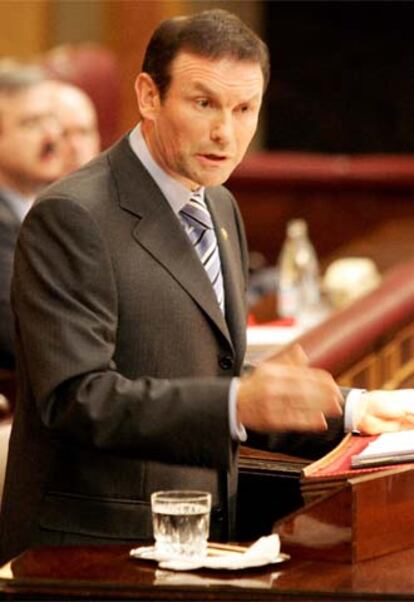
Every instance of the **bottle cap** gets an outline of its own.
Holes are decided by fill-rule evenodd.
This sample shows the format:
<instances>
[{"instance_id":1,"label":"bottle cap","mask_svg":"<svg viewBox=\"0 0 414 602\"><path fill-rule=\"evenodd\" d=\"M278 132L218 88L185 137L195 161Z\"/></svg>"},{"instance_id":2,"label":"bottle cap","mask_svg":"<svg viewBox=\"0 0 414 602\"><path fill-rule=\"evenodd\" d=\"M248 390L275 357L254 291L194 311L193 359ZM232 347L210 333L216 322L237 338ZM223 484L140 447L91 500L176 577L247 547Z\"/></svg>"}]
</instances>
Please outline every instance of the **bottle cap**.
<instances>
[{"instance_id":1,"label":"bottle cap","mask_svg":"<svg viewBox=\"0 0 414 602\"><path fill-rule=\"evenodd\" d=\"M287 225L287 231L289 236L294 238L303 236L307 234L307 224L304 219L294 219L289 221Z\"/></svg>"}]
</instances>

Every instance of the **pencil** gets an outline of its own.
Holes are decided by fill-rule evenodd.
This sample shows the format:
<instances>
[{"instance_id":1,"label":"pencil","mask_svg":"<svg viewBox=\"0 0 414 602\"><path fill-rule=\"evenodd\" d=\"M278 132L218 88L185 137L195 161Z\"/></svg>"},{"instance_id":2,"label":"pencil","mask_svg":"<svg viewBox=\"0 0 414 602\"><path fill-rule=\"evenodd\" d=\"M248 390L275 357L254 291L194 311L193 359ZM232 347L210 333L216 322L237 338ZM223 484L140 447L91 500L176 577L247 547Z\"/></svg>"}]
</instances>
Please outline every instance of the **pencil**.
<instances>
[{"instance_id":1,"label":"pencil","mask_svg":"<svg viewBox=\"0 0 414 602\"><path fill-rule=\"evenodd\" d=\"M217 552L221 551L225 553L226 552L241 553L245 553L248 548L241 546L233 544L218 543L214 542L209 542L208 545L208 549L213 551L216 550Z\"/></svg>"}]
</instances>

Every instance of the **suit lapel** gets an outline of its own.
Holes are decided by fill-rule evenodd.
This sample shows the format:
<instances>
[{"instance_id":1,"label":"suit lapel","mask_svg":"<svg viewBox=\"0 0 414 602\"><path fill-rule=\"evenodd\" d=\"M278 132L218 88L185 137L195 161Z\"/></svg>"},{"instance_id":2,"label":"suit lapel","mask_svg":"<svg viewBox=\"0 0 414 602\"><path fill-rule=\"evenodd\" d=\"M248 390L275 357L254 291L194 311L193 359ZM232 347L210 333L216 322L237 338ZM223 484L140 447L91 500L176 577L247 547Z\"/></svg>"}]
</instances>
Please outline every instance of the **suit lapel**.
<instances>
[{"instance_id":1,"label":"suit lapel","mask_svg":"<svg viewBox=\"0 0 414 602\"><path fill-rule=\"evenodd\" d=\"M0 214L3 222L8 224L10 227L14 227L17 232L21 225L21 223L14 210L13 211L10 201L0 192Z\"/></svg>"},{"instance_id":2,"label":"suit lapel","mask_svg":"<svg viewBox=\"0 0 414 602\"><path fill-rule=\"evenodd\" d=\"M129 141L125 138L111 150L108 156L117 184L121 208L140 218L133 230L134 239L151 254L190 295L215 324L232 345L230 333L207 275L181 224L156 184L129 147Z\"/></svg>"}]
</instances>

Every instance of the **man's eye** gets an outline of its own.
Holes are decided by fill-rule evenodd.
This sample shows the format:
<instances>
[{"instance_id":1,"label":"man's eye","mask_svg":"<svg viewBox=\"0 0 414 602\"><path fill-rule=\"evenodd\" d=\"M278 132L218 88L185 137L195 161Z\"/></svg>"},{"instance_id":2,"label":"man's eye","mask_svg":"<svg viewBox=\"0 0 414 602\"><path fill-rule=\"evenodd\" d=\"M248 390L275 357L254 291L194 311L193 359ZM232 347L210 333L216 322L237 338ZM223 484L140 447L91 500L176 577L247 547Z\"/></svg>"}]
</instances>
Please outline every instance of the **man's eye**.
<instances>
[{"instance_id":1,"label":"man's eye","mask_svg":"<svg viewBox=\"0 0 414 602\"><path fill-rule=\"evenodd\" d=\"M208 99L202 98L201 99L197 99L196 102L197 106L201 108L206 108L210 106L210 103Z\"/></svg>"},{"instance_id":2,"label":"man's eye","mask_svg":"<svg viewBox=\"0 0 414 602\"><path fill-rule=\"evenodd\" d=\"M57 123L57 120L55 116L51 114L41 114L43 115L29 116L21 119L19 124L21 128L31 130L44 128L52 122Z\"/></svg>"},{"instance_id":3,"label":"man's eye","mask_svg":"<svg viewBox=\"0 0 414 602\"><path fill-rule=\"evenodd\" d=\"M39 127L42 123L42 119L38 117L28 117L20 121L20 123L21 127L30 129L33 128Z\"/></svg>"}]
</instances>

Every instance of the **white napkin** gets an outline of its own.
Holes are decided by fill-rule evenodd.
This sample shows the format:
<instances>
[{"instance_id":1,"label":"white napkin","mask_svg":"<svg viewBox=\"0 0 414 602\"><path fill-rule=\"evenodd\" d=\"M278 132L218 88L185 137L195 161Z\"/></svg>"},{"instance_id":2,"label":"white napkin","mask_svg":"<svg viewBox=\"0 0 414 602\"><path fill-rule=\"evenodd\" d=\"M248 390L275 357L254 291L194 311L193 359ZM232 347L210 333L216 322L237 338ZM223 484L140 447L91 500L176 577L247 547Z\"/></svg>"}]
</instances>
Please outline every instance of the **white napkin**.
<instances>
[{"instance_id":1,"label":"white napkin","mask_svg":"<svg viewBox=\"0 0 414 602\"><path fill-rule=\"evenodd\" d=\"M155 551L155 547L142 547L133 549L129 552L132 557L159 561L159 568L178 571L188 571L203 568L236 570L267 565L271 563L278 563L287 560L289 556L280 553L280 540L277 534L271 535L262 537L253 544L242 553L238 552L224 551L220 555L216 555L190 558L160 558Z\"/></svg>"}]
</instances>

